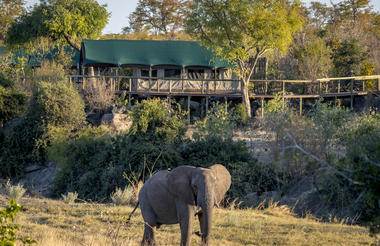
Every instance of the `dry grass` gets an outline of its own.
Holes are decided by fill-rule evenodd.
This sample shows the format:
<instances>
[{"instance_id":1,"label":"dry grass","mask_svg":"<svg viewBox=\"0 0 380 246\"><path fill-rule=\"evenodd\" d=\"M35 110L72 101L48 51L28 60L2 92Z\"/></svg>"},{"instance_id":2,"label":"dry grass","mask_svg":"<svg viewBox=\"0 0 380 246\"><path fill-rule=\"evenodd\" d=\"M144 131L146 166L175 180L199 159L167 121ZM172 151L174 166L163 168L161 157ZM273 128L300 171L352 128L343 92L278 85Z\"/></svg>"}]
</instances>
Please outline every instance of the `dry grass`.
<instances>
[{"instance_id":1,"label":"dry grass","mask_svg":"<svg viewBox=\"0 0 380 246\"><path fill-rule=\"evenodd\" d=\"M139 245L143 231L143 221L139 208L126 227L124 221L132 210L131 206L115 206L108 204L85 203L77 204L66 204L61 201L44 199L24 198L19 201L25 208L18 216L16 222L21 227L22 235L29 235L42 246L51 246L86 245L90 246L105 245L119 246ZM288 209L273 205L264 210L244 209L215 209L211 239L211 245L368 245L374 242L374 239L369 237L367 229L363 227L339 224L323 223L310 219L294 217ZM179 225L163 225L156 234L159 245L178 245L180 238ZM200 239L193 234L192 239L192 245L200 245ZM199 223L194 223L194 232L199 230ZM5 199L0 199L0 206L7 205Z\"/></svg>"}]
</instances>

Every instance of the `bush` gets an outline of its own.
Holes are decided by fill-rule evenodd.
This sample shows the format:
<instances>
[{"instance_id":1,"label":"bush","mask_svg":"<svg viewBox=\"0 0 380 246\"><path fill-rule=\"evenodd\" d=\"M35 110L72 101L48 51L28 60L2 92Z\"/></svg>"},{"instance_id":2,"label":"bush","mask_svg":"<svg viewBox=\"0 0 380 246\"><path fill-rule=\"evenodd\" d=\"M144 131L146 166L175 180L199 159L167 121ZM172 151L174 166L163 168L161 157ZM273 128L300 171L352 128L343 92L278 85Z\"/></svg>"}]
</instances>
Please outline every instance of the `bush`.
<instances>
[{"instance_id":1,"label":"bush","mask_svg":"<svg viewBox=\"0 0 380 246\"><path fill-rule=\"evenodd\" d=\"M219 138L225 140L232 139L234 133L233 131L236 127L235 123L237 119L236 115L234 110L232 109L228 112L225 105L217 102L212 105L212 106L208 112L207 115L203 121L196 121L196 129L193 135L193 139L198 140L212 138Z\"/></svg>"},{"instance_id":2,"label":"bush","mask_svg":"<svg viewBox=\"0 0 380 246\"><path fill-rule=\"evenodd\" d=\"M127 186L123 189L117 187L115 191L110 195L110 197L112 201L115 205L123 205L132 204L136 202L135 199L136 197L134 193L134 189L131 186Z\"/></svg>"},{"instance_id":3,"label":"bush","mask_svg":"<svg viewBox=\"0 0 380 246\"><path fill-rule=\"evenodd\" d=\"M59 81L55 83L43 82L38 82L35 88L34 88L30 106L28 112L27 117L32 120L36 120L40 125L49 126L59 126L71 129L80 127L85 121L84 103L76 89L67 82L65 81Z\"/></svg>"},{"instance_id":4,"label":"bush","mask_svg":"<svg viewBox=\"0 0 380 246\"><path fill-rule=\"evenodd\" d=\"M247 194L251 192L261 192L274 189L277 187L276 174L273 169L270 168L270 165L262 165L254 158L250 154L244 142L235 142L230 139L229 140L225 140L215 137L214 137L192 142L187 144L182 150L181 154L184 161L183 165L189 165L207 167L217 163L223 164L230 171L232 178L232 186L228 193L229 198L242 198Z\"/></svg>"},{"instance_id":5,"label":"bush","mask_svg":"<svg viewBox=\"0 0 380 246\"><path fill-rule=\"evenodd\" d=\"M352 214L361 214L361 220L368 221L375 221L379 219L380 215L380 206L379 202L380 198L379 184L380 170L380 115L367 113L356 115L350 122L339 129L339 136L340 144L345 147L346 154L333 164L336 170L335 172L324 173L319 183L321 192L326 200L331 202L336 207L340 210L347 210Z\"/></svg>"},{"instance_id":6,"label":"bush","mask_svg":"<svg viewBox=\"0 0 380 246\"><path fill-rule=\"evenodd\" d=\"M6 193L10 199L17 201L25 195L26 190L21 184L15 185L11 185L9 181L8 182L5 187L6 189Z\"/></svg>"},{"instance_id":7,"label":"bush","mask_svg":"<svg viewBox=\"0 0 380 246\"><path fill-rule=\"evenodd\" d=\"M0 163L3 167L0 171L1 176L22 176L26 165L37 162L42 163L46 161L46 148L50 145L51 139L57 137L50 134L55 133L54 128L59 127L66 128L70 131L81 127L85 120L84 105L77 91L66 82L51 83L45 82L39 82L34 90L30 105L26 116L22 121L15 124L9 129L5 131L3 140L0 144L0 153L1 151Z\"/></svg>"},{"instance_id":8,"label":"bush","mask_svg":"<svg viewBox=\"0 0 380 246\"><path fill-rule=\"evenodd\" d=\"M20 241L24 244L31 244L36 243L36 241L31 239L28 237L20 237L16 236L16 231L18 231L19 227L10 223L14 221L16 215L23 207L19 205L18 205L16 201L12 199L9 199L9 205L4 209L0 211L0 245L3 246L14 246L16 242L16 241Z\"/></svg>"},{"instance_id":9,"label":"bush","mask_svg":"<svg viewBox=\"0 0 380 246\"><path fill-rule=\"evenodd\" d=\"M77 190L81 198L103 201L109 198L111 193L118 187L124 187L130 184L123 176L123 173L132 174L138 177L139 180L144 180L149 174L149 170L173 168L182 163L181 157L177 150L175 145L158 143L143 140L127 134L122 135L112 136L107 135L101 136L84 136L61 143L59 147L53 145L52 148L59 148L60 152L55 156L54 160L58 161L62 169L58 175L55 182L55 186L52 192L55 195L63 193L69 190Z\"/></svg>"},{"instance_id":10,"label":"bush","mask_svg":"<svg viewBox=\"0 0 380 246\"><path fill-rule=\"evenodd\" d=\"M167 143L172 143L181 140L185 134L186 130L183 118L183 114L181 112L180 107L178 107L178 111L173 110L170 105L160 99L156 98L157 99L144 100L140 103L135 106L132 113L132 117L133 123L130 129L131 134L137 137L143 138L147 140L157 141Z\"/></svg>"},{"instance_id":11,"label":"bush","mask_svg":"<svg viewBox=\"0 0 380 246\"><path fill-rule=\"evenodd\" d=\"M14 118L22 116L26 111L28 98L26 93L22 91L15 88L7 88L0 85L0 127L2 127L5 122Z\"/></svg>"},{"instance_id":12,"label":"bush","mask_svg":"<svg viewBox=\"0 0 380 246\"><path fill-rule=\"evenodd\" d=\"M74 203L75 201L78 197L78 193L76 192L69 192L65 195L66 194L61 194L62 200L64 203L69 204Z\"/></svg>"}]
</instances>

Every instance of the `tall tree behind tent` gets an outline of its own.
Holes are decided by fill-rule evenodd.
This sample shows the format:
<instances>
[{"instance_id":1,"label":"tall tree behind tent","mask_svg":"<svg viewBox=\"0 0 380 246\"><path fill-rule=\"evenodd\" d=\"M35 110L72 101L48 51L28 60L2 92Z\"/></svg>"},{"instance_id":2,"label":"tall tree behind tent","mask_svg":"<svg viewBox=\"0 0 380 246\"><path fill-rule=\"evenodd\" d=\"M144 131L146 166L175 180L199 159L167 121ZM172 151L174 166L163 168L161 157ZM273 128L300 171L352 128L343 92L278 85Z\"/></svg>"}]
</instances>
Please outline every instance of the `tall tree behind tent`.
<instances>
[{"instance_id":1,"label":"tall tree behind tent","mask_svg":"<svg viewBox=\"0 0 380 246\"><path fill-rule=\"evenodd\" d=\"M259 58L271 50L276 49L282 52L286 51L292 42L292 37L302 26L303 19L299 13L299 7L296 1L278 0L280 1L264 0L193 0L186 27L187 32L196 37L207 47L212 50L219 56L235 65L235 72L241 80L242 96L248 117L251 117L251 109L248 89L250 79Z\"/></svg>"},{"instance_id":2,"label":"tall tree behind tent","mask_svg":"<svg viewBox=\"0 0 380 246\"><path fill-rule=\"evenodd\" d=\"M135 33L146 32L151 34L155 34L155 36L163 35L165 39L171 40L176 39L176 35L184 29L184 19L189 7L189 0L139 0L136 9L129 16L129 25L123 29L123 33Z\"/></svg>"}]
</instances>

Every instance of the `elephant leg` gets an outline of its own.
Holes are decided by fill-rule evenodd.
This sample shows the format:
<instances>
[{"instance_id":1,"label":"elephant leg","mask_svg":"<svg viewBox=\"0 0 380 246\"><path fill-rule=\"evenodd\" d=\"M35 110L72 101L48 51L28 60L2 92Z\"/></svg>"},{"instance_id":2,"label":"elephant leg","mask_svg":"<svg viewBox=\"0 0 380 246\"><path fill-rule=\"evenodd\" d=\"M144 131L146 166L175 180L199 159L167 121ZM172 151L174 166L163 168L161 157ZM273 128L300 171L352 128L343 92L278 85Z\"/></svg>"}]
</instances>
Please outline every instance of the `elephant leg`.
<instances>
[{"instance_id":1,"label":"elephant leg","mask_svg":"<svg viewBox=\"0 0 380 246\"><path fill-rule=\"evenodd\" d=\"M143 246L153 246L155 245L154 234L154 227L150 225L146 222L145 221L144 227L144 231L143 238L141 244Z\"/></svg>"},{"instance_id":2,"label":"elephant leg","mask_svg":"<svg viewBox=\"0 0 380 246\"><path fill-rule=\"evenodd\" d=\"M206 246L204 245L208 245L209 239L209 235L207 235L205 234L207 225L205 220L205 216L204 216L202 211L198 213L198 218L200 225L200 235L202 239L202 241L201 245Z\"/></svg>"},{"instance_id":3,"label":"elephant leg","mask_svg":"<svg viewBox=\"0 0 380 246\"><path fill-rule=\"evenodd\" d=\"M203 235L205 230L205 226L204 217L202 211L201 211L197 213L199 222L200 226L200 235L202 238L202 234Z\"/></svg>"},{"instance_id":4,"label":"elephant leg","mask_svg":"<svg viewBox=\"0 0 380 246\"><path fill-rule=\"evenodd\" d=\"M180 245L183 246L189 246L190 244L190 240L192 231L194 215L195 211L193 206L186 205L178 207L177 205L177 210L179 219L181 234L181 241Z\"/></svg>"}]
</instances>

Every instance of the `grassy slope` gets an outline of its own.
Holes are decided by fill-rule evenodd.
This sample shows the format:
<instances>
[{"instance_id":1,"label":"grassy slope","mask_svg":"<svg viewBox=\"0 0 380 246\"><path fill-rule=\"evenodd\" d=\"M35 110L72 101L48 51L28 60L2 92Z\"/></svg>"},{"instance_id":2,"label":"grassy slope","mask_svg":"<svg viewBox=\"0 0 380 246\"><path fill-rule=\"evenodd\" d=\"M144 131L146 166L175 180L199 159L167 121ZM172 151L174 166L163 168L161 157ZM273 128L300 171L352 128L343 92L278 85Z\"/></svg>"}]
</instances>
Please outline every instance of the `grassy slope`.
<instances>
[{"instance_id":1,"label":"grassy slope","mask_svg":"<svg viewBox=\"0 0 380 246\"><path fill-rule=\"evenodd\" d=\"M132 207L126 206L117 206L101 204L65 204L59 201L45 199L25 198L19 202L26 208L17 217L16 223L21 226L22 235L28 235L38 241L38 245L48 246L77 245L139 245L143 231L143 223L140 210L137 210L130 223L127 227L123 223L128 214L132 211ZM367 229L362 227L318 222L312 219L294 217L286 207L279 207L273 206L264 210L238 210L216 209L213 220L213 227L211 239L211 245L368 245L375 240L369 237ZM178 245L180 237L179 225L163 225L155 234L159 245ZM192 245L199 245L200 239L193 234L192 239ZM193 231L199 231L199 224L195 222ZM6 206L6 200L0 199L0 206Z\"/></svg>"}]
</instances>

